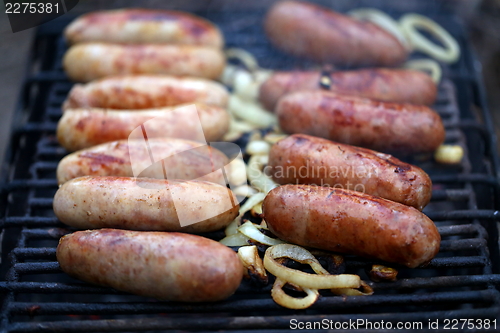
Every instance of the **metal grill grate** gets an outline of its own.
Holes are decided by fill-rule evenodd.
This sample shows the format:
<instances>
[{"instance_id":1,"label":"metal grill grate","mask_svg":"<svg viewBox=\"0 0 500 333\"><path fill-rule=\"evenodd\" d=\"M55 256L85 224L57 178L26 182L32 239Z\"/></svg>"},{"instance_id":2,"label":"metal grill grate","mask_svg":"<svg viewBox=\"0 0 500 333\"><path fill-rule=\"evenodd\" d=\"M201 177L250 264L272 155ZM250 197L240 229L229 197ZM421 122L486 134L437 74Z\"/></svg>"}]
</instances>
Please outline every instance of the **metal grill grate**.
<instances>
[{"instance_id":1,"label":"metal grill grate","mask_svg":"<svg viewBox=\"0 0 500 333\"><path fill-rule=\"evenodd\" d=\"M437 6L423 8L457 37L464 55L458 64L444 68L446 78L439 87L439 96L435 109L442 115L447 131L446 142L463 145L467 154L460 166L440 166L427 159L405 159L422 167L430 174L434 184L432 203L423 211L436 223L443 239L439 255L425 268L417 269L400 268L399 281L392 283L371 283L376 293L368 297L342 297L325 294L311 309L300 311L285 310L274 303L270 296L270 287L259 288L246 281L229 300L212 304L177 304L152 300L82 283L63 274L55 260L55 248L59 237L70 231L55 218L52 209L52 198L57 188L55 173L58 161L67 153L56 143L55 130L61 112L60 107L71 86L62 71L61 58L66 48L61 36L62 29L70 20L57 20L42 27L38 31L30 60L29 74L22 89L16 124L12 136L9 159L5 169L0 195L0 224L3 229L3 251L0 287L2 291L1 330L8 332L74 332L183 330L210 331L221 330L246 331L262 329L277 332L289 328L291 318L306 321L362 319L392 321L423 321L447 318L494 318L500 315L500 292L499 255L497 222L500 218L499 166L494 137L479 78L479 69L462 29L449 14L439 14ZM264 68L297 68L311 65L282 54L271 48L263 35L260 24L264 11L240 12L221 8L203 14L219 24L225 34L228 46L244 47L257 56ZM347 269L367 280L364 268L373 261L347 255Z\"/></svg>"}]
</instances>

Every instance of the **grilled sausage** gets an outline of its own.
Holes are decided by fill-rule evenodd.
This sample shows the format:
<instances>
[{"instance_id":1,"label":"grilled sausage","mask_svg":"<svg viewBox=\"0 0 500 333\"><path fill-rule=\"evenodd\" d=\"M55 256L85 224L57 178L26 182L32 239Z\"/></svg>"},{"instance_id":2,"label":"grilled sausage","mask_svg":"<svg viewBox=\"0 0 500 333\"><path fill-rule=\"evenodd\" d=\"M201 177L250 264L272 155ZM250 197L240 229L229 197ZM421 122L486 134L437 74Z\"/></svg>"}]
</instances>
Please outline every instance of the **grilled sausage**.
<instances>
[{"instance_id":1,"label":"grilled sausage","mask_svg":"<svg viewBox=\"0 0 500 333\"><path fill-rule=\"evenodd\" d=\"M64 110L70 108L91 107L117 109L143 109L170 106L186 103L193 103L198 102L223 107L227 107L228 93L225 87L219 83L201 78L181 78L163 75L129 75L110 77L98 80L83 85L79 84L74 85L63 105Z\"/></svg>"},{"instance_id":2,"label":"grilled sausage","mask_svg":"<svg viewBox=\"0 0 500 333\"><path fill-rule=\"evenodd\" d=\"M97 109L77 109L67 110L59 121L57 129L57 137L61 145L69 151L75 151L103 143L118 140L127 139L133 130L145 124L148 138L163 138L167 137L209 142L221 139L227 131L229 126L229 116L226 110L218 107L198 104L196 108L199 117L192 117L193 114L180 112L177 107L171 107L137 111ZM200 136L200 122L203 130L204 138Z\"/></svg>"},{"instance_id":3,"label":"grilled sausage","mask_svg":"<svg viewBox=\"0 0 500 333\"><path fill-rule=\"evenodd\" d=\"M238 256L231 249L212 240L199 236L177 233L128 231L113 229L79 231L61 238L56 253L58 262L62 270L71 276L92 283L143 296L166 300L185 302L209 302L223 300L232 295L241 283L243 268Z\"/></svg>"},{"instance_id":4,"label":"grilled sausage","mask_svg":"<svg viewBox=\"0 0 500 333\"><path fill-rule=\"evenodd\" d=\"M329 90L342 94L357 96L392 102L431 105L435 102L437 94L437 88L430 76L422 72L414 70L374 68L376 69L364 69L348 71L339 71L330 73ZM260 102L269 110L274 110L279 98L288 93L303 90L314 90L325 89L320 87L321 71L291 71L289 72L276 72L261 85L259 93Z\"/></svg>"},{"instance_id":5,"label":"grilled sausage","mask_svg":"<svg viewBox=\"0 0 500 333\"><path fill-rule=\"evenodd\" d=\"M86 176L71 180L63 184L56 192L53 203L54 212L60 221L70 226L81 229L114 228L134 230L159 231L178 231L196 233L216 231L228 225L238 214L239 205L233 193L226 187L218 184L196 180L179 182L174 180L122 177L94 177Z\"/></svg>"},{"instance_id":6,"label":"grilled sausage","mask_svg":"<svg viewBox=\"0 0 500 333\"><path fill-rule=\"evenodd\" d=\"M269 229L279 238L299 245L350 254L379 259L413 268L429 262L439 251L440 236L434 222L415 208L377 197L349 190L307 185L285 185L273 189L266 197L263 204L263 210Z\"/></svg>"},{"instance_id":7,"label":"grilled sausage","mask_svg":"<svg viewBox=\"0 0 500 333\"><path fill-rule=\"evenodd\" d=\"M229 163L227 156L215 148L195 142L186 140L169 138L157 138L146 141L138 139L123 140L106 143L86 149L75 152L63 158L59 163L57 169L58 184L62 184L71 179L83 176L113 176L134 177L134 169L137 176L164 179L163 168L156 163L163 163L168 179L183 179L187 180L200 179L211 182L218 182L219 174L211 174ZM148 150L163 159L153 163Z\"/></svg>"},{"instance_id":8,"label":"grilled sausage","mask_svg":"<svg viewBox=\"0 0 500 333\"><path fill-rule=\"evenodd\" d=\"M309 3L297 1L282 1L275 4L269 11L265 19L264 27L267 35L273 44L280 49L291 54L321 62L330 62L337 65L346 66L396 66L404 62L409 53L396 37L371 22L361 21L335 12L323 7Z\"/></svg>"},{"instance_id":9,"label":"grilled sausage","mask_svg":"<svg viewBox=\"0 0 500 333\"><path fill-rule=\"evenodd\" d=\"M156 44L182 44L201 45L222 48L224 44L223 36L217 27L209 21L188 13L168 10L154 10L134 8L135 9L123 9L92 12L81 16L68 25L64 32L66 40L71 44L85 42L101 42L135 44L151 43Z\"/></svg>"},{"instance_id":10,"label":"grilled sausage","mask_svg":"<svg viewBox=\"0 0 500 333\"><path fill-rule=\"evenodd\" d=\"M444 142L445 132L441 118L436 112L425 106L384 102L344 95L323 91L303 91L289 94L280 99L276 109L280 126L286 133L301 133L321 137L340 142L386 152L416 153L431 152Z\"/></svg>"},{"instance_id":11,"label":"grilled sausage","mask_svg":"<svg viewBox=\"0 0 500 333\"><path fill-rule=\"evenodd\" d=\"M63 59L63 66L68 76L74 81L85 82L109 76L135 74L160 74L199 77L211 79L217 79L224 69L226 60L222 51L217 48L188 45L128 45L97 43L85 43L72 46L66 53Z\"/></svg>"},{"instance_id":12,"label":"grilled sausage","mask_svg":"<svg viewBox=\"0 0 500 333\"><path fill-rule=\"evenodd\" d=\"M428 175L420 168L403 162L389 155L366 149L338 143L323 139L301 134L295 134L273 145L269 155L269 166L273 179L280 184L308 184L322 186L338 187L362 192L411 206L421 210L429 203L432 191L432 182Z\"/></svg>"}]
</instances>

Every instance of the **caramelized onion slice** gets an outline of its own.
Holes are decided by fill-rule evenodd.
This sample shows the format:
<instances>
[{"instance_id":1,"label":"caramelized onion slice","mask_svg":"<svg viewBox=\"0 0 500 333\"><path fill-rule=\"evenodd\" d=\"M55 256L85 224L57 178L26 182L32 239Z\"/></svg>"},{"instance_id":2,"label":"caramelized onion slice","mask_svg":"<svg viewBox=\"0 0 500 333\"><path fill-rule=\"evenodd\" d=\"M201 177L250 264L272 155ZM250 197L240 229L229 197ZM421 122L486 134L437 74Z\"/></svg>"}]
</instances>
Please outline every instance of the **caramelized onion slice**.
<instances>
[{"instance_id":1,"label":"caramelized onion slice","mask_svg":"<svg viewBox=\"0 0 500 333\"><path fill-rule=\"evenodd\" d=\"M238 255L243 265L247 270L247 276L256 279L261 283L265 285L268 283L268 277L266 271L264 267L263 262L258 253L257 247L255 245L251 246L243 246L238 249Z\"/></svg>"},{"instance_id":2,"label":"caramelized onion slice","mask_svg":"<svg viewBox=\"0 0 500 333\"><path fill-rule=\"evenodd\" d=\"M317 289L302 288L307 295L306 297L302 298L295 298L286 294L282 288L287 283L279 278L276 278L276 280L271 291L271 295L274 301L278 304L284 307L291 309L304 309L309 307L316 302L319 296L319 293Z\"/></svg>"},{"instance_id":3,"label":"caramelized onion slice","mask_svg":"<svg viewBox=\"0 0 500 333\"><path fill-rule=\"evenodd\" d=\"M372 295L374 292L372 288L365 282L361 280L361 284L359 290L358 289L350 288L337 288L331 289L332 293L337 294L335 295L352 296L361 296Z\"/></svg>"},{"instance_id":4,"label":"caramelized onion slice","mask_svg":"<svg viewBox=\"0 0 500 333\"><path fill-rule=\"evenodd\" d=\"M271 246L266 250L264 258L264 265L267 270L281 280L295 284L303 288L317 289L348 288L359 288L361 284L360 276L347 274L335 275L330 275L319 263L310 252L298 246L287 244L279 244L281 245ZM289 268L279 264L275 259L284 257L289 258L302 263L307 263L314 262L311 266L315 272L319 272L321 274L311 274Z\"/></svg>"}]
</instances>

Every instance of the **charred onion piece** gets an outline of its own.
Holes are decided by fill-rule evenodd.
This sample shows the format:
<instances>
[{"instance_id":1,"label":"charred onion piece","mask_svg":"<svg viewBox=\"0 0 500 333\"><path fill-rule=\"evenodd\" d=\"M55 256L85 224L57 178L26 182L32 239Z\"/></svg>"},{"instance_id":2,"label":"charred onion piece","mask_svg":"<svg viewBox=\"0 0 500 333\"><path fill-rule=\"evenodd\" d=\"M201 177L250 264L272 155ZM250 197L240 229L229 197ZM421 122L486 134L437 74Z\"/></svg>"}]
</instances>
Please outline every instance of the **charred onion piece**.
<instances>
[{"instance_id":1,"label":"charred onion piece","mask_svg":"<svg viewBox=\"0 0 500 333\"><path fill-rule=\"evenodd\" d=\"M264 261L264 265L267 270L281 280L295 284L303 288L320 289L358 288L362 285L359 276L346 274L338 275L331 275L324 269L313 255L308 251L298 246L289 244L279 244L281 245L272 246L265 251ZM314 271L320 275L307 273L280 265L275 259L284 257L289 258L304 264L309 264Z\"/></svg>"},{"instance_id":2,"label":"charred onion piece","mask_svg":"<svg viewBox=\"0 0 500 333\"><path fill-rule=\"evenodd\" d=\"M279 278L276 278L275 282L271 291L271 295L274 301L278 304L284 307L291 309L304 309L309 307L316 302L319 296L319 293L317 289L302 288L307 295L306 297L302 298L295 298L286 294L283 290L283 286L287 283Z\"/></svg>"},{"instance_id":3,"label":"charred onion piece","mask_svg":"<svg viewBox=\"0 0 500 333\"><path fill-rule=\"evenodd\" d=\"M349 288L339 288L331 289L332 293L333 293L337 295L350 296L362 296L371 295L373 294L373 290L368 284L363 281L361 281L361 285L359 289Z\"/></svg>"},{"instance_id":4,"label":"charred onion piece","mask_svg":"<svg viewBox=\"0 0 500 333\"><path fill-rule=\"evenodd\" d=\"M397 270L392 268L381 265L372 265L372 269L370 270L369 275L370 279L375 282L388 281L396 281L398 272Z\"/></svg>"},{"instance_id":5,"label":"charred onion piece","mask_svg":"<svg viewBox=\"0 0 500 333\"><path fill-rule=\"evenodd\" d=\"M246 269L245 276L247 276L253 280L257 280L260 284L267 285L268 281L268 277L261 258L259 256L257 248L254 244L253 246L243 246L238 249L238 255L243 265Z\"/></svg>"}]
</instances>

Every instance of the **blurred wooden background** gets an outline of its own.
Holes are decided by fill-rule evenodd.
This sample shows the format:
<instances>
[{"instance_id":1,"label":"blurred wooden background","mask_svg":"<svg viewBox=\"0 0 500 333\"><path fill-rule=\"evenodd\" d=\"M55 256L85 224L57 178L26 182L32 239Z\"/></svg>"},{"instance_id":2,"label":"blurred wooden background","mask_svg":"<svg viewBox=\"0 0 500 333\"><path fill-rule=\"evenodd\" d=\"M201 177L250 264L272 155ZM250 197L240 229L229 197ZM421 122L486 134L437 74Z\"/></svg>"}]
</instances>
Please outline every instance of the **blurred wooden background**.
<instances>
[{"instance_id":1,"label":"blurred wooden background","mask_svg":"<svg viewBox=\"0 0 500 333\"><path fill-rule=\"evenodd\" d=\"M498 136L500 137L500 0L433 0L445 2L463 21L470 33L472 42L483 66L484 80L486 84L489 105L492 112ZM21 82L24 75L24 69L27 59L27 54L32 37L34 29L28 30L12 34L2 1L0 16L0 120L0 161L4 159L5 145L11 130L11 121ZM214 0L171 0L167 1L159 0L134 1L130 0L80 0L79 4L71 11L73 15L91 10L124 7L141 6L153 8L172 8L181 9L192 8L196 9L217 8L228 4L246 7L269 5L269 0L236 1ZM387 0L399 10L410 11L418 4L418 0ZM358 0L338 0L339 8L352 8Z\"/></svg>"}]
</instances>

